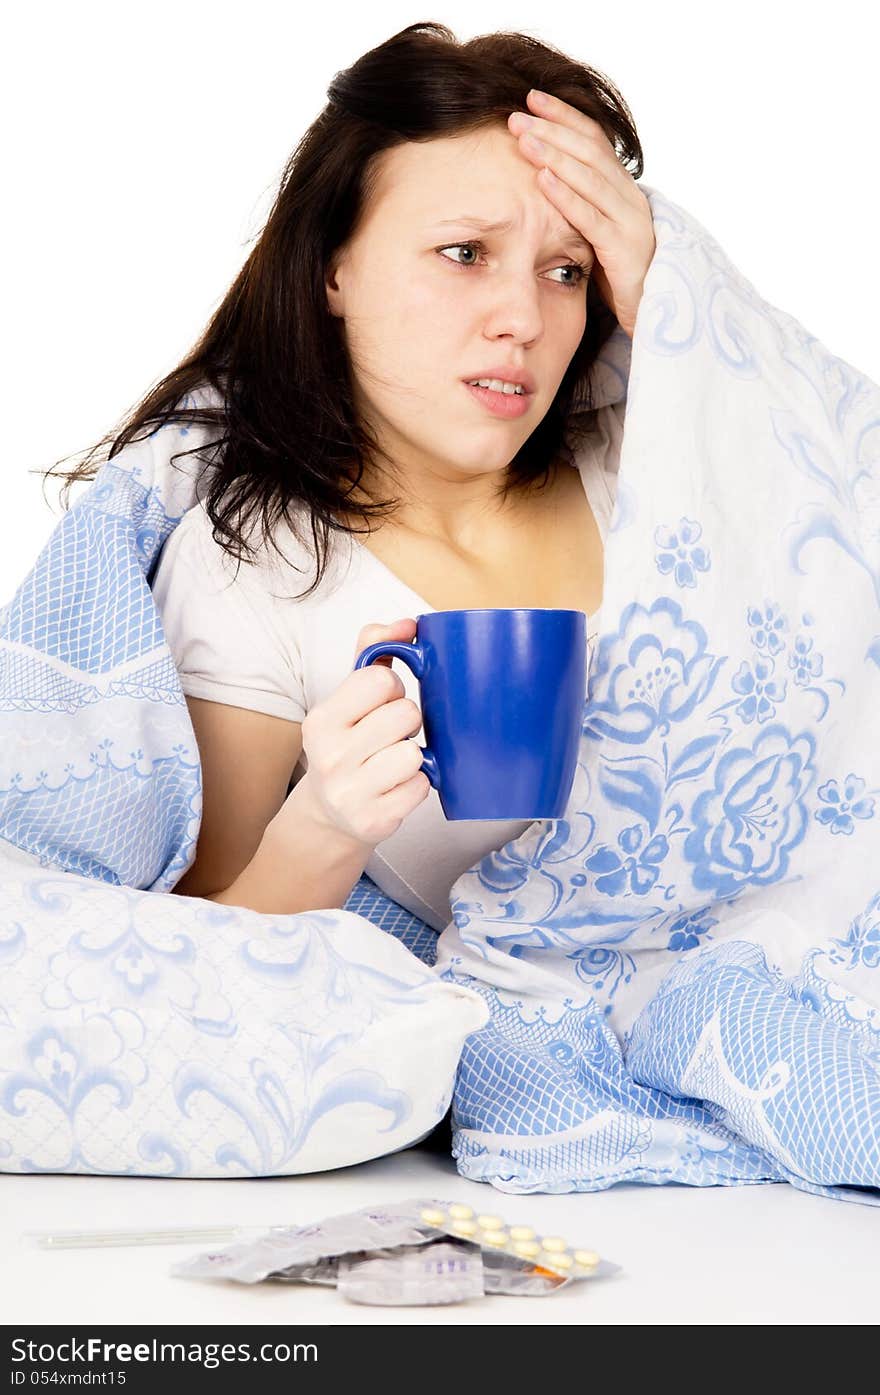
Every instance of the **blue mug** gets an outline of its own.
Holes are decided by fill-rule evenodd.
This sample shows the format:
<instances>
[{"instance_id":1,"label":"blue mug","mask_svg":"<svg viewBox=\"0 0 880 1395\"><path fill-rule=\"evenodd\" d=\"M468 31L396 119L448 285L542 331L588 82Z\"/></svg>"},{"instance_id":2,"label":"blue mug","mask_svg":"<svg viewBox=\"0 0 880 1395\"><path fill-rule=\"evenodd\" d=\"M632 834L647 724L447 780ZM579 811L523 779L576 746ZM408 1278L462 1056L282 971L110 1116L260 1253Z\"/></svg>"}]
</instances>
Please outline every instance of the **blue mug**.
<instances>
[{"instance_id":1,"label":"blue mug","mask_svg":"<svg viewBox=\"0 0 880 1395\"><path fill-rule=\"evenodd\" d=\"M439 794L445 817L450 820L513 820L559 818L566 809L576 770L587 684L587 617L583 611L545 608L482 608L441 611L418 615L414 642L384 641L367 646L356 658L355 669L364 667L383 655L403 660L418 680L426 744L421 768Z\"/></svg>"}]
</instances>

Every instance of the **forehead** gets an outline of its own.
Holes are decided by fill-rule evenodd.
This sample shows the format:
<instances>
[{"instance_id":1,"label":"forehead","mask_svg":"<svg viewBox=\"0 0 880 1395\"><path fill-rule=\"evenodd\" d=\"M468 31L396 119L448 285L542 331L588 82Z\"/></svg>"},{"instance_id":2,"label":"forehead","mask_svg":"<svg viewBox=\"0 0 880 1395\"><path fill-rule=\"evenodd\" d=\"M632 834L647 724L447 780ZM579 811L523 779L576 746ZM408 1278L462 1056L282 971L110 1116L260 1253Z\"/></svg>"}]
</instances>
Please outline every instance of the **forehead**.
<instances>
[{"instance_id":1,"label":"forehead","mask_svg":"<svg viewBox=\"0 0 880 1395\"><path fill-rule=\"evenodd\" d=\"M459 136L439 138L422 142L405 142L381 154L376 176L371 214L380 220L404 221L418 231L436 229L439 233L457 227L505 236L514 235L518 229L534 224L542 234L570 247L593 251L588 241L564 219L535 184L535 168L524 158L513 135L504 126Z\"/></svg>"}]
</instances>

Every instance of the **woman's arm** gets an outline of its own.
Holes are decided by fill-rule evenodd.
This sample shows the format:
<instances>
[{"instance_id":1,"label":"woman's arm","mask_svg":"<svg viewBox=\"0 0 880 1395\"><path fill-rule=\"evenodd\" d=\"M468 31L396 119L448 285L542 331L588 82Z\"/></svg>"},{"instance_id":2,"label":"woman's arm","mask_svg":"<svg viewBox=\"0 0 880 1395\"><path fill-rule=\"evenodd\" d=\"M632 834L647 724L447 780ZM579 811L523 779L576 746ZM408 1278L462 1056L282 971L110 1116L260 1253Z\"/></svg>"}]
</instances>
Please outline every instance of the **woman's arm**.
<instances>
[{"instance_id":1,"label":"woman's arm","mask_svg":"<svg viewBox=\"0 0 880 1395\"><path fill-rule=\"evenodd\" d=\"M272 819L284 805L292 773L302 752L302 723L218 702L185 696L202 761L203 809L195 862L173 889L174 894L209 897L228 888L252 861Z\"/></svg>"}]
</instances>

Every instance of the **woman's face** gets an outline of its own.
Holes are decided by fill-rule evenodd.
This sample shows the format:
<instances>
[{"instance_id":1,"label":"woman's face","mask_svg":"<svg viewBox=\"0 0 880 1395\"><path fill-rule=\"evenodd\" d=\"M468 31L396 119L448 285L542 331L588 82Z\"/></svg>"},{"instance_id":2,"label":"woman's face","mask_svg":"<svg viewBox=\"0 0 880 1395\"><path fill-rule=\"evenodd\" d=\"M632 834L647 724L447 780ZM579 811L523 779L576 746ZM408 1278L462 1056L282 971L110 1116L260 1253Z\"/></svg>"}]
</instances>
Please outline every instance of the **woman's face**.
<instances>
[{"instance_id":1,"label":"woman's face","mask_svg":"<svg viewBox=\"0 0 880 1395\"><path fill-rule=\"evenodd\" d=\"M515 136L501 126L465 136L401 145L383 155L377 191L357 231L328 272L326 285L329 310L343 320L358 406L394 463L412 486L484 480L505 469L548 410L585 329L588 278L574 264L592 265L593 252L536 185L536 169L520 154ZM464 382L505 369L527 371L534 384L522 415L508 419L491 414ZM506 230L482 231L472 219L510 223Z\"/></svg>"}]
</instances>

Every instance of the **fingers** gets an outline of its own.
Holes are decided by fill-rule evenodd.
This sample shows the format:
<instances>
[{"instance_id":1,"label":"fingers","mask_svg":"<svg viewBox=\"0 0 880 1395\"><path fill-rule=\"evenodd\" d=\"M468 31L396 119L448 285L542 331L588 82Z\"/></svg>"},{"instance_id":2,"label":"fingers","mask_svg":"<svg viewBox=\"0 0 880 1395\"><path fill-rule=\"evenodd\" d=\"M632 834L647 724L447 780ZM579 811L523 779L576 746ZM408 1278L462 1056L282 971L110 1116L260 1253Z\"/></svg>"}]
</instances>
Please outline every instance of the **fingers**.
<instances>
[{"instance_id":1,"label":"fingers","mask_svg":"<svg viewBox=\"0 0 880 1395\"><path fill-rule=\"evenodd\" d=\"M418 704L405 696L383 704L367 714L355 726L349 735L349 756L355 764L363 764L375 754L403 742L408 738L417 736L422 726L422 715ZM421 756L415 768L419 768ZM418 743L414 741L412 745L418 747Z\"/></svg>"},{"instance_id":2,"label":"fingers","mask_svg":"<svg viewBox=\"0 0 880 1395\"><path fill-rule=\"evenodd\" d=\"M622 200L632 202L639 191L629 172L624 168L599 123L556 98L551 101L559 106L548 117L513 111L508 118L508 127L514 135L520 138L520 148L533 164L550 166L557 175L592 200L594 193L577 187L575 165L593 169ZM598 205L605 216L612 216L614 211L602 207L601 200ZM543 150L529 144L530 139L541 143ZM593 185L594 191L602 198L599 186Z\"/></svg>"},{"instance_id":3,"label":"fingers","mask_svg":"<svg viewBox=\"0 0 880 1395\"><path fill-rule=\"evenodd\" d=\"M542 192L572 225L587 238L595 252L607 242L609 228L612 223L622 223L625 215L620 212L621 200L596 173L579 162L573 162L571 171L555 177L548 176L545 169L538 170L538 178ZM556 164L569 157L557 157ZM618 210L615 214L615 202Z\"/></svg>"},{"instance_id":4,"label":"fingers","mask_svg":"<svg viewBox=\"0 0 880 1395\"><path fill-rule=\"evenodd\" d=\"M531 136L522 136L519 145L524 156L540 169L547 168L557 177L558 183L541 178L542 191L555 197L561 182L591 206L586 212L588 220L591 210L610 220L622 221L629 207L628 191L619 181L619 175L629 178L618 164L616 174L610 174L608 164L604 157L585 151L577 136L553 136L553 144L542 142L540 150L530 144ZM588 229L575 224L586 236L590 236Z\"/></svg>"},{"instance_id":5,"label":"fingers","mask_svg":"<svg viewBox=\"0 0 880 1395\"><path fill-rule=\"evenodd\" d=\"M527 96L529 115L536 121L535 132L539 137L543 131L548 133L555 127L569 128L592 139L602 148L610 152L619 168L621 168L615 152L600 123L583 112L550 93L539 93L533 90Z\"/></svg>"},{"instance_id":6,"label":"fingers","mask_svg":"<svg viewBox=\"0 0 880 1395\"><path fill-rule=\"evenodd\" d=\"M354 659L369 645L387 640L401 642L413 641L417 630L417 621L411 617L404 617L388 625L369 624L362 627L356 643ZM390 667L392 662L391 656L386 655L374 660L372 663Z\"/></svg>"},{"instance_id":7,"label":"fingers","mask_svg":"<svg viewBox=\"0 0 880 1395\"><path fill-rule=\"evenodd\" d=\"M333 693L311 710L312 727L325 718L351 728L380 705L405 697L406 691L403 678L391 668L392 657L385 654L363 668L352 671ZM370 624L363 627L359 634L353 660L370 644L382 641L411 642L415 637L418 622L412 618L404 618L387 625Z\"/></svg>"}]
</instances>

